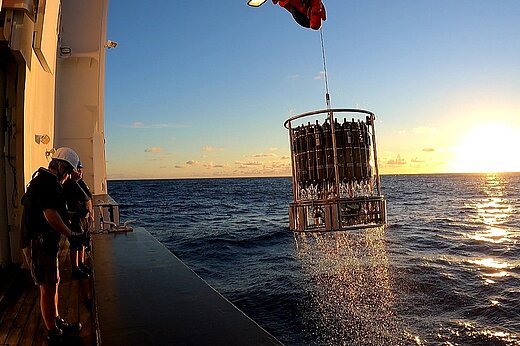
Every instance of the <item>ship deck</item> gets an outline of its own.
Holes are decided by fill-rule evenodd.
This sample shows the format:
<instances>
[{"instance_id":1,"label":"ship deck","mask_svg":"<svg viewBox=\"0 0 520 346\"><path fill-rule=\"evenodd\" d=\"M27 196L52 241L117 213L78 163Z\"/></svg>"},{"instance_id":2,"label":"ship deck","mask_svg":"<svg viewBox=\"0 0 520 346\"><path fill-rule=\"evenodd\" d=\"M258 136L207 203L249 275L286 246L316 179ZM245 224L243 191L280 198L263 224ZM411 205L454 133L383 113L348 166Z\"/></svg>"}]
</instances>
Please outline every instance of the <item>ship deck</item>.
<instances>
[{"instance_id":1,"label":"ship deck","mask_svg":"<svg viewBox=\"0 0 520 346\"><path fill-rule=\"evenodd\" d=\"M97 234L93 236L94 250L94 277L97 312L100 338L103 344L115 345L281 345L281 343L242 312L199 277L163 245L142 228L136 228L133 232L123 233Z\"/></svg>"},{"instance_id":2,"label":"ship deck","mask_svg":"<svg viewBox=\"0 0 520 346\"><path fill-rule=\"evenodd\" d=\"M47 345L46 330L40 313L39 296L39 289L32 281L29 271L17 268L11 268L8 272L4 272L0 286L0 345L8 345L33 346ZM94 345L95 339L92 332L93 321L91 314L83 302L86 293L90 288L90 283L88 279L80 280L71 280L71 271L68 242L62 239L59 256L61 282L59 288L59 309L60 315L70 321L80 321L83 326L80 335L80 345Z\"/></svg>"},{"instance_id":3,"label":"ship deck","mask_svg":"<svg viewBox=\"0 0 520 346\"><path fill-rule=\"evenodd\" d=\"M84 327L76 344L85 346L99 344L112 345L265 345L282 345L279 341L242 312L205 282L145 230L137 227L132 233L93 234L93 279L71 280L71 275L68 242L62 240L60 255L60 315L71 321L80 321ZM38 287L34 285L27 270L16 270L16 275L9 273L7 282L0 274L0 345L46 345L46 332L40 312ZM94 288L94 310L91 314L83 303L86 288L92 284Z\"/></svg>"}]
</instances>

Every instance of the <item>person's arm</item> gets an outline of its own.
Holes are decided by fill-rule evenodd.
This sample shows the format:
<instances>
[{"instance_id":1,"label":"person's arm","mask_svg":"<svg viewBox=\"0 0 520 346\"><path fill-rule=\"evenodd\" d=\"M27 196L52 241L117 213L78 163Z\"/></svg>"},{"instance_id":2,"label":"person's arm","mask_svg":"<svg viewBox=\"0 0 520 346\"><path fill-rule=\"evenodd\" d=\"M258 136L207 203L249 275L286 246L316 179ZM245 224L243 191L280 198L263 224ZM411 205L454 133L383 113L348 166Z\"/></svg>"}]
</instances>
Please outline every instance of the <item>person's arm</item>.
<instances>
[{"instance_id":1,"label":"person's arm","mask_svg":"<svg viewBox=\"0 0 520 346\"><path fill-rule=\"evenodd\" d=\"M68 238L72 236L72 232L63 221L63 220L57 211L53 209L44 209L43 213L45 218L50 225L58 232L64 235Z\"/></svg>"},{"instance_id":2,"label":"person's arm","mask_svg":"<svg viewBox=\"0 0 520 346\"><path fill-rule=\"evenodd\" d=\"M87 209L89 214L88 217L89 221L92 222L94 221L94 217L93 208L92 200L91 199L87 199L85 203Z\"/></svg>"}]
</instances>

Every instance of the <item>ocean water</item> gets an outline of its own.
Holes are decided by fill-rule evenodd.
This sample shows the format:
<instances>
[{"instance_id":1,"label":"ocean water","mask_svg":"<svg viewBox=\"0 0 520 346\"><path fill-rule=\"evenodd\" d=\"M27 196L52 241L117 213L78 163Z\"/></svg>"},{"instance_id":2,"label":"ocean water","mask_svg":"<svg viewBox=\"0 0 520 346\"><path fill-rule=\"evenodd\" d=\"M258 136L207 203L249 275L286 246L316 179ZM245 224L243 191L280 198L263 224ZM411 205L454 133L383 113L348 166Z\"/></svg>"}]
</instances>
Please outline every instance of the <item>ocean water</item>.
<instances>
[{"instance_id":1,"label":"ocean water","mask_svg":"<svg viewBox=\"0 0 520 346\"><path fill-rule=\"evenodd\" d=\"M137 219L137 225L145 228L212 286L286 345L520 345L520 174L424 175L382 176L382 186L388 202L389 228L313 234L294 234L288 230L288 204L292 199L291 180L286 178L126 181L109 181L109 192L120 204L122 220Z\"/></svg>"}]
</instances>

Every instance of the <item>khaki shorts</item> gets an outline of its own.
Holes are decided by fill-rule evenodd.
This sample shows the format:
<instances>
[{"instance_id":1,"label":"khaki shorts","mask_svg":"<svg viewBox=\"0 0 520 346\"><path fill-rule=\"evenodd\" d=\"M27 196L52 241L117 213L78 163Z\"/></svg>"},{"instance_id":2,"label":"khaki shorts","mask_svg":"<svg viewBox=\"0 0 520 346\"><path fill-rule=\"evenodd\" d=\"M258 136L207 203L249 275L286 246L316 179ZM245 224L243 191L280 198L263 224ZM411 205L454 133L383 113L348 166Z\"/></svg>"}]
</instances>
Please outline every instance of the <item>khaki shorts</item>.
<instances>
[{"instance_id":1,"label":"khaki shorts","mask_svg":"<svg viewBox=\"0 0 520 346\"><path fill-rule=\"evenodd\" d=\"M58 254L50 255L37 246L38 245L34 246L35 241L32 242L33 247L31 250L31 275L36 285L53 285L59 283L60 278L59 275L59 271Z\"/></svg>"}]
</instances>

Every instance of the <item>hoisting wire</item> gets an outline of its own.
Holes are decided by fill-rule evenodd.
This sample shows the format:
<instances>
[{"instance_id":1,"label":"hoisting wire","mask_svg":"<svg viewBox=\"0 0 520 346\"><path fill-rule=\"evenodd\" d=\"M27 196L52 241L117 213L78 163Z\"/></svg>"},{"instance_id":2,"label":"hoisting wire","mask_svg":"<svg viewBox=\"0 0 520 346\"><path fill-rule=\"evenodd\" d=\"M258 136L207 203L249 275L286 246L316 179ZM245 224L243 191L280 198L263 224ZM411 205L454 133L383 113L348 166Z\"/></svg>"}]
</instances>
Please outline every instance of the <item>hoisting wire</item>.
<instances>
[{"instance_id":1,"label":"hoisting wire","mask_svg":"<svg viewBox=\"0 0 520 346\"><path fill-rule=\"evenodd\" d=\"M320 34L321 46L323 63L324 75L325 87L326 95L326 103L327 109L331 109L330 101L330 97L328 85L328 77L326 64L326 60L324 44L323 31L323 25L320 29Z\"/></svg>"},{"instance_id":2,"label":"hoisting wire","mask_svg":"<svg viewBox=\"0 0 520 346\"><path fill-rule=\"evenodd\" d=\"M323 61L324 74L326 97L326 102L327 110L329 110L329 118L331 129L333 150L334 174L335 190L338 197L340 194L340 189L339 172L338 165L337 148L335 131L336 127L334 119L333 111L331 110L329 89L328 86L328 76L327 72L325 50L324 46L323 31L323 25L320 29L320 36L322 53ZM330 177L327 169L327 177L330 182Z\"/></svg>"}]
</instances>

